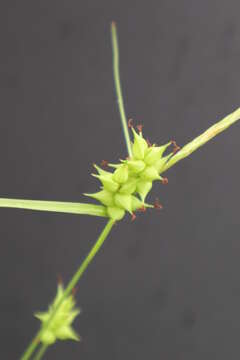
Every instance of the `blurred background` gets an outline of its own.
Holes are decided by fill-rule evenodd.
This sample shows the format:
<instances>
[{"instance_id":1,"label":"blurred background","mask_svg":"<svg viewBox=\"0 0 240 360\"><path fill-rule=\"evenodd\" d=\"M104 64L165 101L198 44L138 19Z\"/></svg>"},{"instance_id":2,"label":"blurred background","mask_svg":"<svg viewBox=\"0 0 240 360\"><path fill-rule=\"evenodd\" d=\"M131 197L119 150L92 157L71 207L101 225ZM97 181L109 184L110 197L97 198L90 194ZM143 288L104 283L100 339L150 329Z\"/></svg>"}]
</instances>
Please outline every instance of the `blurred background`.
<instances>
[{"instance_id":1,"label":"blurred background","mask_svg":"<svg viewBox=\"0 0 240 360\"><path fill-rule=\"evenodd\" d=\"M118 26L121 76L127 116L144 125L144 135L154 142L162 145L172 138L182 145L240 106L240 46L239 1L212 0L109 1L53 0L31 1L2 0L0 6L0 160L1 166L0 197L89 202L81 193L97 191L98 183L91 175L93 162L99 163L104 159L115 162L126 153L113 84L110 33L110 21L115 20ZM165 359L169 360L236 359L240 356L240 295L239 182L240 178L239 155L240 124L237 123L185 160L179 163L167 172L170 183L166 186L156 185L148 201L159 198L164 207L161 212L149 211L132 222L129 216L114 228L100 253L81 280L76 297L82 312L73 325L82 338L82 343L60 342L46 353L46 360L82 359L86 360L105 359ZM0 307L1 316L0 331L1 336L0 359L17 360L40 325L33 315L36 310L44 311L55 295L58 274L67 282L95 241L105 223L101 218L6 209L0 209L1 246L0 257L0 276L1 284Z\"/></svg>"}]
</instances>

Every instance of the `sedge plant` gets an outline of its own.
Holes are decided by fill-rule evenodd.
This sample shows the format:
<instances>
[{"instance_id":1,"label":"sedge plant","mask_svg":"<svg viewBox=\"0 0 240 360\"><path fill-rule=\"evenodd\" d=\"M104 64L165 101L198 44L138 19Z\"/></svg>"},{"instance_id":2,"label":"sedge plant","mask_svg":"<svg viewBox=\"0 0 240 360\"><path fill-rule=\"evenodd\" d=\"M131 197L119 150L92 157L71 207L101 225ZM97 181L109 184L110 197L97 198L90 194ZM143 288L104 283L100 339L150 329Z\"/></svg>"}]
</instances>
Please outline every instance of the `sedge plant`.
<instances>
[{"instance_id":1,"label":"sedge plant","mask_svg":"<svg viewBox=\"0 0 240 360\"><path fill-rule=\"evenodd\" d=\"M73 322L80 312L76 305L73 290L101 247L111 231L115 223L121 221L128 212L134 221L137 211L145 212L148 208L162 208L160 203L149 204L145 201L155 180L165 185L169 180L161 175L178 162L186 157L240 119L240 107L212 126L200 135L181 148L172 139L163 145L152 144L143 137L142 126L138 125L134 128L132 120L127 120L125 112L119 73L119 54L116 25L113 21L111 25L111 34L113 57L113 74L121 122L127 150L127 157L119 162L114 164L103 161L102 166L94 165L96 173L92 175L100 182L100 190L94 193L85 193L87 197L96 200L99 204L86 203L31 200L0 198L0 207L8 207L32 210L59 212L95 216L106 218L106 224L95 243L65 288L59 282L56 296L46 312L36 312L35 317L39 319L41 323L40 329L29 344L19 360L27 360L32 359L41 360L49 346L60 340L80 340L79 336L72 327Z\"/></svg>"}]
</instances>

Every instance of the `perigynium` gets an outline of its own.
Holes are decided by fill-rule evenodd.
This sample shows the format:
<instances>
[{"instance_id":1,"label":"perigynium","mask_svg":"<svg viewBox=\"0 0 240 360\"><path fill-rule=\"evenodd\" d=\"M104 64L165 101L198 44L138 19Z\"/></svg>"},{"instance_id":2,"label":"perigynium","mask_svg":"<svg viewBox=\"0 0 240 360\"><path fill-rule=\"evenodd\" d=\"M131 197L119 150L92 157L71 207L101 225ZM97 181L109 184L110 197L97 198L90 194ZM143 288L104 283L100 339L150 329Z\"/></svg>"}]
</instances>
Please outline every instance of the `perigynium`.
<instances>
[{"instance_id":1,"label":"perigynium","mask_svg":"<svg viewBox=\"0 0 240 360\"><path fill-rule=\"evenodd\" d=\"M146 199L152 188L153 182L157 182L162 186L168 182L167 178L162 176L168 169L187 156L221 132L240 119L240 108L212 126L199 136L181 148L177 146L175 141L169 141L162 145L150 144L148 140L143 137L142 126L137 126L137 132L133 126L132 120L127 121L125 113L119 74L119 57L116 24L112 22L111 27L113 58L113 73L121 121L128 154L126 158L115 164L103 161L104 168L94 164L96 172L92 175L100 182L100 189L93 193L84 194L100 203L100 204L31 200L0 198L0 207L9 207L33 210L60 212L98 216L107 218L107 222L96 242L65 288L59 284L56 297L46 312L39 312L34 315L42 322L39 330L23 354L20 360L28 360L34 355L33 359L40 360L49 346L59 340L79 340L80 338L74 330L72 324L80 311L75 306L75 301L72 291L87 268L101 247L116 221L120 221L128 212L135 220L137 210L144 212L148 208L162 208L160 203L149 204ZM132 130L132 142L130 138L128 127Z\"/></svg>"}]
</instances>

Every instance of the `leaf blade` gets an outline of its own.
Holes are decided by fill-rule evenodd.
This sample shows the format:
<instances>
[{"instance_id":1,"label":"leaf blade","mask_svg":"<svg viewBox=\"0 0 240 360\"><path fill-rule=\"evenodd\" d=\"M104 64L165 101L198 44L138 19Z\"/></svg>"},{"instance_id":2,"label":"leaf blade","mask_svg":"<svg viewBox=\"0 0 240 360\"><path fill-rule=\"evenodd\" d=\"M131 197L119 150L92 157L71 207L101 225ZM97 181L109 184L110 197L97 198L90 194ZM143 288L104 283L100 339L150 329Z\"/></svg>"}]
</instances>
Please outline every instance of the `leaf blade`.
<instances>
[{"instance_id":1,"label":"leaf blade","mask_svg":"<svg viewBox=\"0 0 240 360\"><path fill-rule=\"evenodd\" d=\"M204 132L194 139L181 148L178 152L167 161L162 171L160 172L163 172L167 170L174 165L179 161L187 157L195 151L213 138L220 133L225 130L232 125L237 121L240 120L240 107L233 112L228 115L218 122L209 128Z\"/></svg>"},{"instance_id":2,"label":"leaf blade","mask_svg":"<svg viewBox=\"0 0 240 360\"><path fill-rule=\"evenodd\" d=\"M4 198L0 198L0 207L15 208L30 210L44 211L55 212L67 213L83 215L98 216L103 217L107 217L106 209L104 206L91 204L72 202L48 201L36 200L16 199Z\"/></svg>"}]
</instances>

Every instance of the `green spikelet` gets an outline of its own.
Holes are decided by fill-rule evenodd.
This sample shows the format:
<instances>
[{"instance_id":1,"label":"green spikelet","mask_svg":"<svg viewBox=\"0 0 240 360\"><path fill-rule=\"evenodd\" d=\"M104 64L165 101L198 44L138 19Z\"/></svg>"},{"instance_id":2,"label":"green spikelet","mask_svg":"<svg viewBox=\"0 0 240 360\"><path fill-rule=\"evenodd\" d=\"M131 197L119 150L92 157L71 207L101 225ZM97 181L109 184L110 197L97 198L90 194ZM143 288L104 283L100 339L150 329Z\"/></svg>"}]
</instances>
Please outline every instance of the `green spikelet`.
<instances>
[{"instance_id":1,"label":"green spikelet","mask_svg":"<svg viewBox=\"0 0 240 360\"><path fill-rule=\"evenodd\" d=\"M113 176L113 180L118 183L121 184L123 184L127 182L128 178L128 168L126 164L123 164L115 170Z\"/></svg>"},{"instance_id":2,"label":"green spikelet","mask_svg":"<svg viewBox=\"0 0 240 360\"><path fill-rule=\"evenodd\" d=\"M97 175L93 174L94 177L98 178L101 182L105 190L112 192L116 192L118 190L119 186L119 184L112 179L112 173L111 176L101 175Z\"/></svg>"},{"instance_id":3,"label":"green spikelet","mask_svg":"<svg viewBox=\"0 0 240 360\"><path fill-rule=\"evenodd\" d=\"M154 166L147 166L143 172L142 172L140 176L141 176L141 179L149 181L160 180L160 177L157 171Z\"/></svg>"},{"instance_id":4,"label":"green spikelet","mask_svg":"<svg viewBox=\"0 0 240 360\"><path fill-rule=\"evenodd\" d=\"M134 137L134 141L132 146L133 156L135 159L139 160L143 160L144 158L145 152L148 148L147 142L145 140L142 136L143 135L138 135L134 129L132 128L133 135Z\"/></svg>"},{"instance_id":5,"label":"green spikelet","mask_svg":"<svg viewBox=\"0 0 240 360\"><path fill-rule=\"evenodd\" d=\"M139 181L137 185L137 191L140 196L140 197L142 200L144 202L147 195L151 189L152 187L152 183L151 181L147 181L141 180L143 181Z\"/></svg>"},{"instance_id":6,"label":"green spikelet","mask_svg":"<svg viewBox=\"0 0 240 360\"><path fill-rule=\"evenodd\" d=\"M132 208L131 195L123 194L116 194L114 197L114 201L116 206L125 210L129 212L130 213L132 213Z\"/></svg>"},{"instance_id":7,"label":"green spikelet","mask_svg":"<svg viewBox=\"0 0 240 360\"><path fill-rule=\"evenodd\" d=\"M106 214L111 218L115 220L121 220L123 217L126 211L132 214L135 210L142 208L143 211L146 207L153 207L150 205L146 205L145 200L152 187L153 181L159 180L166 184L168 179L160 177L160 174L167 162L173 155L173 153L163 157L164 152L170 145L176 142L169 142L163 146L149 145L147 141L143 138L142 132L139 126L139 134L132 128L133 139L132 148L132 156L115 164L108 164L108 166L115 168L113 173L106 171L95 165L94 166L99 174L92 174L102 183L102 190L93 194L84 194L97 200L106 207Z\"/></svg>"},{"instance_id":8,"label":"green spikelet","mask_svg":"<svg viewBox=\"0 0 240 360\"><path fill-rule=\"evenodd\" d=\"M139 174L140 172L144 170L145 166L146 166L144 161L140 160L130 160L126 162L128 166L130 171L135 174Z\"/></svg>"},{"instance_id":9,"label":"green spikelet","mask_svg":"<svg viewBox=\"0 0 240 360\"><path fill-rule=\"evenodd\" d=\"M72 340L79 341L80 339L79 335L76 333L72 327L72 323L80 312L80 310L75 307L75 301L73 295L69 295L61 304L58 308L53 318L52 315L56 308L59 302L62 298L64 290L62 284L58 284L57 294L53 302L49 307L48 311L35 313L35 317L41 321L43 329L46 323L51 319L46 330L43 330L40 340L44 345L50 345L54 343L58 340L66 340L70 339Z\"/></svg>"},{"instance_id":10,"label":"green spikelet","mask_svg":"<svg viewBox=\"0 0 240 360\"><path fill-rule=\"evenodd\" d=\"M135 192L137 184L137 182L136 178L131 178L133 179L129 179L127 183L123 184L119 190L119 193L122 194L133 194Z\"/></svg>"},{"instance_id":11,"label":"green spikelet","mask_svg":"<svg viewBox=\"0 0 240 360\"><path fill-rule=\"evenodd\" d=\"M83 195L90 197L91 197L97 200L102 203L102 204L106 206L110 206L114 205L113 196L114 195L110 192L106 190L102 190L96 193L90 194L86 193Z\"/></svg>"}]
</instances>

